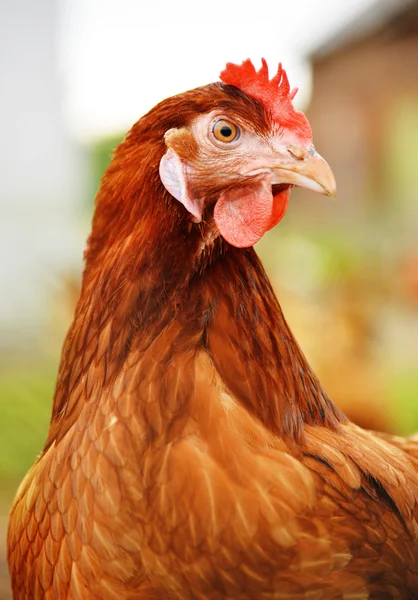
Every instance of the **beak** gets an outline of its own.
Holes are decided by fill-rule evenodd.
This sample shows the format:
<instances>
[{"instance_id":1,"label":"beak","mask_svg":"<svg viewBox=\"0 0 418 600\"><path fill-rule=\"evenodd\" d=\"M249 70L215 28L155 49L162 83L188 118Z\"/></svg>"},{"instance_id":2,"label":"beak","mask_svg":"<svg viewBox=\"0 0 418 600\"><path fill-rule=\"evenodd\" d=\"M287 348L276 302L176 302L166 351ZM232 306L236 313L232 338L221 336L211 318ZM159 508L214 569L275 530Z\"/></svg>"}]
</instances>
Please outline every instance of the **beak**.
<instances>
[{"instance_id":1,"label":"beak","mask_svg":"<svg viewBox=\"0 0 418 600\"><path fill-rule=\"evenodd\" d=\"M332 197L336 197L336 185L335 178L331 169L327 162L319 155L312 146L307 152L298 147L290 146L287 149L290 160L283 161L270 167L273 177L272 184L290 184L306 188L316 192L322 194Z\"/></svg>"}]
</instances>

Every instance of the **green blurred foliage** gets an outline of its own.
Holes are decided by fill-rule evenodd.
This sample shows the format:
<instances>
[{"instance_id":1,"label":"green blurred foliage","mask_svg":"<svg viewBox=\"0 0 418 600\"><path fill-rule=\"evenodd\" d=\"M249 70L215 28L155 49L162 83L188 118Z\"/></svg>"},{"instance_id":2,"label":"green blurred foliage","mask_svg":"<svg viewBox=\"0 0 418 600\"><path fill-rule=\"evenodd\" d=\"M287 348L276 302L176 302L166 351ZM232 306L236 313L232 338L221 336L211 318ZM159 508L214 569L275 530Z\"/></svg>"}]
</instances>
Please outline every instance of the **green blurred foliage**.
<instances>
[{"instance_id":1,"label":"green blurred foliage","mask_svg":"<svg viewBox=\"0 0 418 600\"><path fill-rule=\"evenodd\" d=\"M418 434L418 375L417 371L413 369L397 368L389 371L387 380L389 395L396 416L397 428L401 435Z\"/></svg>"},{"instance_id":2,"label":"green blurred foliage","mask_svg":"<svg viewBox=\"0 0 418 600\"><path fill-rule=\"evenodd\" d=\"M89 149L90 161L90 178L91 194L88 195L90 203L99 189L101 179L105 171L111 160L114 150L125 137L125 133L117 133L103 138L90 145Z\"/></svg>"},{"instance_id":3,"label":"green blurred foliage","mask_svg":"<svg viewBox=\"0 0 418 600\"><path fill-rule=\"evenodd\" d=\"M41 451L46 439L51 411L53 393L56 375L56 368L49 364L16 365L0 371L0 400L2 417L0 421L0 488L4 489L13 488L18 484Z\"/></svg>"}]
</instances>

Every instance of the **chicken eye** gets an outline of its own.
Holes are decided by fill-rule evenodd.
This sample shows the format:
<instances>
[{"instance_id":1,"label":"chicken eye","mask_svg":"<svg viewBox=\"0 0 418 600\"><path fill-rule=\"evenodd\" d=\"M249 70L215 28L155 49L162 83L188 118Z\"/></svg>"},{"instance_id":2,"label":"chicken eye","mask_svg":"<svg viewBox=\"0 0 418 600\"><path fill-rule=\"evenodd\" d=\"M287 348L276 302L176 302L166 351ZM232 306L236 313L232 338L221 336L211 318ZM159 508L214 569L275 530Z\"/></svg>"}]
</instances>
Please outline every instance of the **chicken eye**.
<instances>
[{"instance_id":1,"label":"chicken eye","mask_svg":"<svg viewBox=\"0 0 418 600\"><path fill-rule=\"evenodd\" d=\"M229 143L239 138L240 132L239 128L234 124L228 121L224 120L218 120L213 127L213 134L217 140L225 143Z\"/></svg>"}]
</instances>

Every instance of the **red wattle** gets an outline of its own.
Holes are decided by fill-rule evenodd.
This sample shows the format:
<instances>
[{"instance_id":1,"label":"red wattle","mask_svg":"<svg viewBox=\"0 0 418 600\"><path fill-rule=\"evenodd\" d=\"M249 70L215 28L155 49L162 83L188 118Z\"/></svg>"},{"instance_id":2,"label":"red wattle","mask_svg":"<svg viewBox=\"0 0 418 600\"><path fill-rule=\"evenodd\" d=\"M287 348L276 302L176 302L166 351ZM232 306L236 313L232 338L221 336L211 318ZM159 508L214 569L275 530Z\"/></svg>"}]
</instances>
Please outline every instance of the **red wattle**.
<instances>
[{"instance_id":1,"label":"red wattle","mask_svg":"<svg viewBox=\"0 0 418 600\"><path fill-rule=\"evenodd\" d=\"M224 191L219 198L215 206L214 213L215 221L221 234L227 242L236 247L244 248L252 246L259 241L266 231L275 226L283 217L287 209L290 193L290 189L272 196L270 177L252 183L244 187Z\"/></svg>"},{"instance_id":2,"label":"red wattle","mask_svg":"<svg viewBox=\"0 0 418 600\"><path fill-rule=\"evenodd\" d=\"M280 222L285 215L287 210L290 196L291 188L289 188L273 196L273 210L271 223L269 225L268 229L271 229Z\"/></svg>"}]
</instances>

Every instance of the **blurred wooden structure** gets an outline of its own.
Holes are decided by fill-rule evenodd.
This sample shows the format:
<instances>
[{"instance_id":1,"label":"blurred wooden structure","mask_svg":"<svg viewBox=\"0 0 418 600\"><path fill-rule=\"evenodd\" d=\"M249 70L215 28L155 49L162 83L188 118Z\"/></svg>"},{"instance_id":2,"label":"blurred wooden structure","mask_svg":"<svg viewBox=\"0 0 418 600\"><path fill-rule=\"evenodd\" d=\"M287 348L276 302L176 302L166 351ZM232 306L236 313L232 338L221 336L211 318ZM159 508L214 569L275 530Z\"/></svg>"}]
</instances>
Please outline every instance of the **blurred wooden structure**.
<instances>
[{"instance_id":1,"label":"blurred wooden structure","mask_svg":"<svg viewBox=\"0 0 418 600\"><path fill-rule=\"evenodd\" d=\"M332 165L338 184L340 203L332 210L322 202L322 209L302 192L306 219L326 220L330 218L359 221L364 216L369 220L372 213L376 219L376 224L393 227L411 240L415 233L418 216L418 33L418 0L382 0L314 52L311 58L313 69L313 95L307 114L313 128L315 145Z\"/></svg>"}]
</instances>

